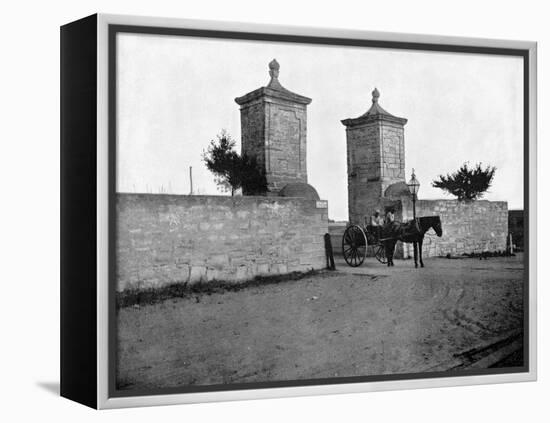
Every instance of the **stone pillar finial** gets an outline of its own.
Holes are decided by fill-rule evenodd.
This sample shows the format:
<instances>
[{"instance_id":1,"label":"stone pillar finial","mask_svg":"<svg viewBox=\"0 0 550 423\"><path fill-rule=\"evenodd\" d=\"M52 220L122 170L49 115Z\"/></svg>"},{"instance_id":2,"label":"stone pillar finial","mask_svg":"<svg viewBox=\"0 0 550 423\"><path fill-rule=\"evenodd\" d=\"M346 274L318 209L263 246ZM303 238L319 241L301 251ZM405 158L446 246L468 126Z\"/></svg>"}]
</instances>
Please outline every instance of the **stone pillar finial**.
<instances>
[{"instance_id":1,"label":"stone pillar finial","mask_svg":"<svg viewBox=\"0 0 550 423\"><path fill-rule=\"evenodd\" d=\"M240 105L241 119L241 152L249 157L256 159L257 164L265 175L267 183L267 195L276 195L285 186L291 183L307 183L307 111L306 106L311 103L311 99L292 92L282 87L278 80L280 66L275 58L267 65L271 79L267 86L261 87L235 99L236 103ZM256 195L251 188L243 187L243 195Z\"/></svg>"},{"instance_id":2,"label":"stone pillar finial","mask_svg":"<svg viewBox=\"0 0 550 423\"><path fill-rule=\"evenodd\" d=\"M375 87L372 91L372 104L368 111L359 117L341 120L346 129L348 188L348 200L349 221L353 224L363 223L365 214L379 207L383 207L400 196L406 182L405 166L404 126L407 122L407 119L394 116L382 108L379 103L380 92Z\"/></svg>"},{"instance_id":3,"label":"stone pillar finial","mask_svg":"<svg viewBox=\"0 0 550 423\"><path fill-rule=\"evenodd\" d=\"M380 96L380 93L377 88L374 88L373 92L372 90L372 101L373 103L377 103Z\"/></svg>"},{"instance_id":4,"label":"stone pillar finial","mask_svg":"<svg viewBox=\"0 0 550 423\"><path fill-rule=\"evenodd\" d=\"M269 74L272 79L278 79L280 66L276 59L273 59L269 64Z\"/></svg>"}]
</instances>

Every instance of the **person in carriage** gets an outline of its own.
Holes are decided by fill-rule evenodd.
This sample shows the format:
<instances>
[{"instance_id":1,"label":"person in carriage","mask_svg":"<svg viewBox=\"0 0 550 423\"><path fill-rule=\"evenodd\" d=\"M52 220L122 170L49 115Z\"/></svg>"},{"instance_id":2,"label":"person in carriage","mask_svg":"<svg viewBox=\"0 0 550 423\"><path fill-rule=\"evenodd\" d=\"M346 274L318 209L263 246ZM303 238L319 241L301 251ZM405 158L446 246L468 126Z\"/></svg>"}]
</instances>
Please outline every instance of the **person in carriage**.
<instances>
[{"instance_id":1,"label":"person in carriage","mask_svg":"<svg viewBox=\"0 0 550 423\"><path fill-rule=\"evenodd\" d=\"M377 242L381 237L381 234L382 228L384 225L384 220L381 214L379 209L376 209L373 215L371 215L368 224L372 230L372 232L376 238Z\"/></svg>"},{"instance_id":2,"label":"person in carriage","mask_svg":"<svg viewBox=\"0 0 550 423\"><path fill-rule=\"evenodd\" d=\"M391 233L396 232L399 227L399 222L398 224L395 220L395 213L394 209L388 209L388 210L385 217L384 228L387 233Z\"/></svg>"}]
</instances>

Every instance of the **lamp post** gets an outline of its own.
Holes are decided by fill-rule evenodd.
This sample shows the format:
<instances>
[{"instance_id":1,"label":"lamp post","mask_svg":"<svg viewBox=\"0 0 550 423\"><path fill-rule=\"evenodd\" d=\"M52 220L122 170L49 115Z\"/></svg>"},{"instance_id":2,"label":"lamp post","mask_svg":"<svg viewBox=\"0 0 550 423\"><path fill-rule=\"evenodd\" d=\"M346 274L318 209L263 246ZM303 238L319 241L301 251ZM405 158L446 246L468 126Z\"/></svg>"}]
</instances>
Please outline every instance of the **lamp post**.
<instances>
[{"instance_id":1,"label":"lamp post","mask_svg":"<svg viewBox=\"0 0 550 423\"><path fill-rule=\"evenodd\" d=\"M413 218L416 219L416 201L417 195L420 185L419 181L417 179L413 168L411 178L407 184L410 192L412 196L413 206Z\"/></svg>"}]
</instances>

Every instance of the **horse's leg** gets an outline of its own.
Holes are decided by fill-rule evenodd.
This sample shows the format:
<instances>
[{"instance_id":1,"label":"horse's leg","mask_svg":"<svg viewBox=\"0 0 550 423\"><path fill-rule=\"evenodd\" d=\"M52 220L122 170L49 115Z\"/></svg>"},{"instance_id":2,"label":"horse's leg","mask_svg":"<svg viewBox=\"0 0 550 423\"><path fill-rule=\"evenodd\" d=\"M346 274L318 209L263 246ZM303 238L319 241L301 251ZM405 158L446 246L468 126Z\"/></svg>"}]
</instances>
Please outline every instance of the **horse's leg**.
<instances>
[{"instance_id":1,"label":"horse's leg","mask_svg":"<svg viewBox=\"0 0 550 423\"><path fill-rule=\"evenodd\" d=\"M418 257L417 242L413 242L414 258L415 268L419 267L418 266Z\"/></svg>"},{"instance_id":2,"label":"horse's leg","mask_svg":"<svg viewBox=\"0 0 550 423\"><path fill-rule=\"evenodd\" d=\"M393 261L396 245L396 241L394 241L392 246L391 253L391 266L394 266L394 261Z\"/></svg>"},{"instance_id":3,"label":"horse's leg","mask_svg":"<svg viewBox=\"0 0 550 423\"><path fill-rule=\"evenodd\" d=\"M385 255L387 262L386 264L389 266L389 245L386 240L386 242L382 242L382 243L384 250Z\"/></svg>"},{"instance_id":4,"label":"horse's leg","mask_svg":"<svg viewBox=\"0 0 550 423\"><path fill-rule=\"evenodd\" d=\"M419 258L420 264L423 269L424 265L422 257L422 248L423 240L422 236L419 240L418 244L419 252Z\"/></svg>"},{"instance_id":5,"label":"horse's leg","mask_svg":"<svg viewBox=\"0 0 550 423\"><path fill-rule=\"evenodd\" d=\"M387 264L388 267L392 266L393 256L394 251L395 247L391 240L385 243L385 250L386 254Z\"/></svg>"}]
</instances>

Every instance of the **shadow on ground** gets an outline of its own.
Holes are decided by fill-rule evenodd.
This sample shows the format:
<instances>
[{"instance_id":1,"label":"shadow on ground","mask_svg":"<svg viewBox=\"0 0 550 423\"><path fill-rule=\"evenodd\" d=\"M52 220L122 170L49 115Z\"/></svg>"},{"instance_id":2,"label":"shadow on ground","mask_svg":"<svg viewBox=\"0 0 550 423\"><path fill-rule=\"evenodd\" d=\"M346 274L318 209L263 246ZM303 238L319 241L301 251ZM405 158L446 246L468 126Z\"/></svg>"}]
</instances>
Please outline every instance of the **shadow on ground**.
<instances>
[{"instance_id":1,"label":"shadow on ground","mask_svg":"<svg viewBox=\"0 0 550 423\"><path fill-rule=\"evenodd\" d=\"M46 391L53 395L58 396L60 395L60 383L58 382L37 382L36 385Z\"/></svg>"}]
</instances>

